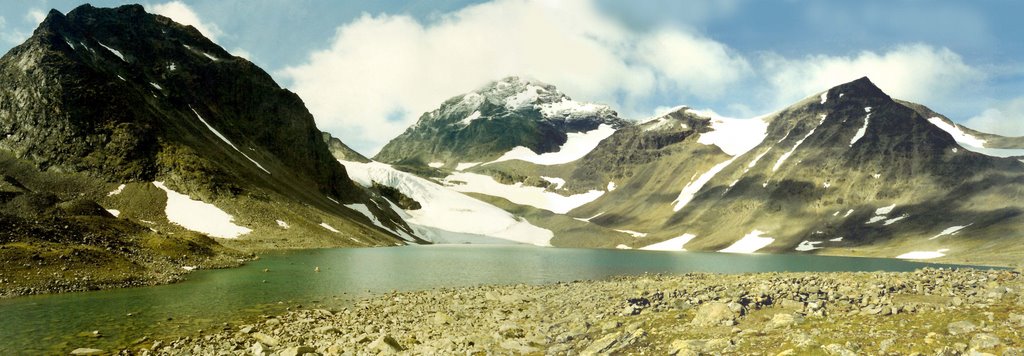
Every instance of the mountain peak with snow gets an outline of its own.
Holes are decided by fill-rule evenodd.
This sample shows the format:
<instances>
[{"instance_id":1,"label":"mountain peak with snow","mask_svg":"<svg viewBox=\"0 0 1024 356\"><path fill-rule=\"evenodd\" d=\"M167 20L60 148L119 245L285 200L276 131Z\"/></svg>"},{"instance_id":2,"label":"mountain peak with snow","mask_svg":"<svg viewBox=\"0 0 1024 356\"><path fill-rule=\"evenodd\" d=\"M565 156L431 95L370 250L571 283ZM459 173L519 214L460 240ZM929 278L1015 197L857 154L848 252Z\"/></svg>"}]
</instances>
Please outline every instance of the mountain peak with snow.
<instances>
[{"instance_id":1,"label":"mountain peak with snow","mask_svg":"<svg viewBox=\"0 0 1024 356\"><path fill-rule=\"evenodd\" d=\"M385 146L375 158L377 161L425 166L430 165L456 167L459 162L487 162L495 160L514 149L524 150L537 155L560 151L572 133L588 133L604 126L614 130L630 125L607 105L576 101L558 90L555 86L536 81L510 76L487 84L474 91L452 97L433 110L422 115L418 122Z\"/></svg>"}]
</instances>

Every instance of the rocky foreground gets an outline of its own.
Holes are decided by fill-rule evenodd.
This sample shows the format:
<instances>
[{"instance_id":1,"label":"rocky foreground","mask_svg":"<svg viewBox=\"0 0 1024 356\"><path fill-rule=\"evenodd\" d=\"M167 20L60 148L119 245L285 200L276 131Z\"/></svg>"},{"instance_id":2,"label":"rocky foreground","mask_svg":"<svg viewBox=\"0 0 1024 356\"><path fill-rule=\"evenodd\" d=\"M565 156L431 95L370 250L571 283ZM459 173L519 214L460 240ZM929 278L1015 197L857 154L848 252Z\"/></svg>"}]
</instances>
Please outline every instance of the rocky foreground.
<instances>
[{"instance_id":1,"label":"rocky foreground","mask_svg":"<svg viewBox=\"0 0 1024 356\"><path fill-rule=\"evenodd\" d=\"M140 353L178 354L335 355L394 354L632 354L867 355L957 355L961 354L1024 355L1024 279L1019 271L925 269L906 273L799 273L650 275L602 281L586 281L548 285L489 286L384 294L338 310L301 309L222 332L158 343Z\"/></svg>"}]
</instances>

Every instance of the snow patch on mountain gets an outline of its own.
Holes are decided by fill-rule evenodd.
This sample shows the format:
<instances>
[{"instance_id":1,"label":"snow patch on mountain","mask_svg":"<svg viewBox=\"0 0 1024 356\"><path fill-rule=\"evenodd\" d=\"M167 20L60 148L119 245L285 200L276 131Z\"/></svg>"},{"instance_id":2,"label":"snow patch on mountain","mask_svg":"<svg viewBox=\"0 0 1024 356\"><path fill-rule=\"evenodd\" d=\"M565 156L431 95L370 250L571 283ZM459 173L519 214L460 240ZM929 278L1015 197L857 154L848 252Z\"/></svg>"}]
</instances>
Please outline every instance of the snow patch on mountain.
<instances>
[{"instance_id":1,"label":"snow patch on mountain","mask_svg":"<svg viewBox=\"0 0 1024 356\"><path fill-rule=\"evenodd\" d=\"M480 118L481 116L481 112L477 110L472 113L464 118L464 119L460 121L460 125L467 126L474 121Z\"/></svg>"},{"instance_id":2,"label":"snow patch on mountain","mask_svg":"<svg viewBox=\"0 0 1024 356\"><path fill-rule=\"evenodd\" d=\"M688 109L687 112L711 119L711 127L712 131L703 133L698 138L698 142L705 145L716 145L724 152L732 156L740 156L759 145L767 135L768 122L764 120L765 116L749 119L737 119L722 117L710 110L699 110Z\"/></svg>"},{"instance_id":3,"label":"snow patch on mountain","mask_svg":"<svg viewBox=\"0 0 1024 356\"><path fill-rule=\"evenodd\" d=\"M668 240L645 246L640 248L640 250L669 251L685 251L684 246L693 239L697 237L696 235L687 233Z\"/></svg>"},{"instance_id":4,"label":"snow patch on mountain","mask_svg":"<svg viewBox=\"0 0 1024 356\"><path fill-rule=\"evenodd\" d=\"M428 166L432 168L440 168L444 166L446 164L443 162L432 162L428 163Z\"/></svg>"},{"instance_id":5,"label":"snow patch on mountain","mask_svg":"<svg viewBox=\"0 0 1024 356\"><path fill-rule=\"evenodd\" d=\"M933 117L928 119L929 122L937 127L950 134L956 142L966 145L978 148L985 148L986 141L969 134L963 131L957 126L951 124L943 120L939 117Z\"/></svg>"},{"instance_id":6,"label":"snow patch on mountain","mask_svg":"<svg viewBox=\"0 0 1024 356\"><path fill-rule=\"evenodd\" d=\"M825 104L827 100L828 96L828 91L824 92L820 95L820 104Z\"/></svg>"},{"instance_id":7,"label":"snow patch on mountain","mask_svg":"<svg viewBox=\"0 0 1024 356\"><path fill-rule=\"evenodd\" d=\"M289 229L290 227L290 225L286 222L282 220L276 220L277 225L282 228L285 229Z\"/></svg>"},{"instance_id":8,"label":"snow patch on mountain","mask_svg":"<svg viewBox=\"0 0 1024 356\"><path fill-rule=\"evenodd\" d=\"M754 230L742 238L726 248L719 251L719 252L730 253L753 253L771 244L775 239L770 237L762 236L765 232L758 230Z\"/></svg>"},{"instance_id":9,"label":"snow patch on mountain","mask_svg":"<svg viewBox=\"0 0 1024 356\"><path fill-rule=\"evenodd\" d=\"M869 219L866 223L867 224L872 224L887 219L887 216L873 216L873 217Z\"/></svg>"},{"instance_id":10,"label":"snow patch on mountain","mask_svg":"<svg viewBox=\"0 0 1024 356\"><path fill-rule=\"evenodd\" d=\"M466 169L468 169L481 164L481 162L469 162L463 163L461 162L456 165L456 171L462 171Z\"/></svg>"},{"instance_id":11,"label":"snow patch on mountain","mask_svg":"<svg viewBox=\"0 0 1024 356\"><path fill-rule=\"evenodd\" d=\"M239 153L259 168L268 174L271 173L266 169L259 163L247 155L239 149L229 140L222 134L208 123L195 109L190 106L189 107L200 121L213 133L224 142L226 143Z\"/></svg>"},{"instance_id":12,"label":"snow patch on mountain","mask_svg":"<svg viewBox=\"0 0 1024 356\"><path fill-rule=\"evenodd\" d=\"M369 187L374 182L392 187L421 204L421 209L406 211L396 210L419 235L435 243L457 243L468 242L477 243L514 242L545 246L549 246L553 235L551 231L534 226L524 219L515 216L499 208L447 188L434 182L405 172L399 171L386 164L377 162L364 163L344 161L339 161L344 165L352 180L365 187Z\"/></svg>"},{"instance_id":13,"label":"snow patch on mountain","mask_svg":"<svg viewBox=\"0 0 1024 356\"><path fill-rule=\"evenodd\" d=\"M117 188L107 194L107 196L112 196L117 195L123 192L123 191L126 186L125 184L120 184Z\"/></svg>"},{"instance_id":14,"label":"snow patch on mountain","mask_svg":"<svg viewBox=\"0 0 1024 356\"><path fill-rule=\"evenodd\" d=\"M335 233L339 233L341 232L330 225L324 222L323 222L318 225L322 227L324 227L323 228Z\"/></svg>"},{"instance_id":15,"label":"snow patch on mountain","mask_svg":"<svg viewBox=\"0 0 1024 356\"><path fill-rule=\"evenodd\" d=\"M892 204L892 205L879 208L875 210L875 214L878 215L885 215L890 213L896 206L896 204Z\"/></svg>"},{"instance_id":16,"label":"snow patch on mountain","mask_svg":"<svg viewBox=\"0 0 1024 356\"><path fill-rule=\"evenodd\" d=\"M602 196L605 192L600 190L592 190L586 193L566 196L544 190L545 188L525 186L520 182L510 185L499 183L492 177L485 175L461 172L457 172L444 178L444 182L450 189L460 192L484 194L504 198L514 203L522 205L528 205L536 208L548 210L558 214L564 214L573 209L590 202Z\"/></svg>"},{"instance_id":17,"label":"snow patch on mountain","mask_svg":"<svg viewBox=\"0 0 1024 356\"><path fill-rule=\"evenodd\" d=\"M797 251L804 252L819 249L821 248L815 246L824 242L820 241L814 241L804 240L794 249Z\"/></svg>"},{"instance_id":18,"label":"snow patch on mountain","mask_svg":"<svg viewBox=\"0 0 1024 356\"><path fill-rule=\"evenodd\" d=\"M968 150L974 152L994 157L1000 157L1005 158L1009 157L1024 156L1024 149L1009 149L989 148L985 146L987 141L965 132L959 127L949 123L939 117L933 117L928 119L929 122L952 136L954 140ZM953 148L954 154L957 148Z\"/></svg>"},{"instance_id":19,"label":"snow patch on mountain","mask_svg":"<svg viewBox=\"0 0 1024 356\"><path fill-rule=\"evenodd\" d=\"M898 217L889 219L884 222L883 225L886 226L890 225L904 219L908 217L908 215L903 215Z\"/></svg>"},{"instance_id":20,"label":"snow patch on mountain","mask_svg":"<svg viewBox=\"0 0 1024 356\"><path fill-rule=\"evenodd\" d=\"M367 217L373 224L385 230L390 231L394 233L403 239L407 241L414 241L415 239L403 231L392 229L388 227L381 223L379 219L373 214L365 204L359 203L353 204L345 204L344 206L348 208L356 211Z\"/></svg>"},{"instance_id":21,"label":"snow patch on mountain","mask_svg":"<svg viewBox=\"0 0 1024 356\"><path fill-rule=\"evenodd\" d=\"M943 236L950 235L954 235L958 233L963 229L974 224L972 223L965 225L952 226L945 229L938 234L928 239L932 240Z\"/></svg>"},{"instance_id":22,"label":"snow patch on mountain","mask_svg":"<svg viewBox=\"0 0 1024 356\"><path fill-rule=\"evenodd\" d=\"M165 208L165 215L170 222L181 226L189 230L203 233L211 236L223 238L236 238L253 230L233 223L233 216L225 212L214 205L198 200L193 200L188 196L174 191L166 187L163 182L153 181L153 185L165 192L167 197L167 204Z\"/></svg>"},{"instance_id":23,"label":"snow patch on mountain","mask_svg":"<svg viewBox=\"0 0 1024 356\"><path fill-rule=\"evenodd\" d=\"M635 238L642 238L647 236L648 234L647 233L639 232L631 230L619 229L618 229L613 230L615 231L628 234Z\"/></svg>"},{"instance_id":24,"label":"snow patch on mountain","mask_svg":"<svg viewBox=\"0 0 1024 356\"><path fill-rule=\"evenodd\" d=\"M597 147L600 142L610 136L616 131L611 125L605 124L601 124L598 128L586 132L568 133L566 142L561 146L559 151L539 154L524 146L519 146L515 147L495 160L484 164L484 165L516 159L541 165L555 165L567 163L575 161L583 157Z\"/></svg>"},{"instance_id":25,"label":"snow patch on mountain","mask_svg":"<svg viewBox=\"0 0 1024 356\"><path fill-rule=\"evenodd\" d=\"M540 178L550 183L555 185L554 189L556 190L560 189L564 186L566 182L564 179L555 177L551 177L541 176Z\"/></svg>"},{"instance_id":26,"label":"snow patch on mountain","mask_svg":"<svg viewBox=\"0 0 1024 356\"><path fill-rule=\"evenodd\" d=\"M671 120L663 117L661 118L652 119L652 121L657 121L656 123L649 125L643 129L646 132L665 130L673 129L672 123L674 122ZM688 127L683 123L679 123L680 128L685 129Z\"/></svg>"},{"instance_id":27,"label":"snow patch on mountain","mask_svg":"<svg viewBox=\"0 0 1024 356\"><path fill-rule=\"evenodd\" d=\"M902 254L895 257L901 259L932 259L942 257L950 250L945 248L944 248L934 251L914 251Z\"/></svg>"},{"instance_id":28,"label":"snow patch on mountain","mask_svg":"<svg viewBox=\"0 0 1024 356\"><path fill-rule=\"evenodd\" d=\"M602 116L607 115L611 115L613 111L607 105L591 103L578 102L564 97L561 101L539 104L535 107L541 111L543 116L548 118L555 117L578 118Z\"/></svg>"},{"instance_id":29,"label":"snow patch on mountain","mask_svg":"<svg viewBox=\"0 0 1024 356\"><path fill-rule=\"evenodd\" d=\"M795 143L792 149L780 156L776 163L772 169L773 172L777 171L781 166L797 149L805 140L811 136L820 125L824 122L828 115L821 115L818 125L813 128L802 138Z\"/></svg>"},{"instance_id":30,"label":"snow patch on mountain","mask_svg":"<svg viewBox=\"0 0 1024 356\"><path fill-rule=\"evenodd\" d=\"M853 137L850 142L849 147L851 147L862 138L863 138L866 133L866 130L869 124L871 115L870 113L864 118L864 123L858 130Z\"/></svg>"},{"instance_id":31,"label":"snow patch on mountain","mask_svg":"<svg viewBox=\"0 0 1024 356\"><path fill-rule=\"evenodd\" d=\"M692 181L684 187L677 198L673 202L673 211L677 212L684 208L706 184L720 172L734 161L739 156L736 156L714 166L695 180Z\"/></svg>"},{"instance_id":32,"label":"snow patch on mountain","mask_svg":"<svg viewBox=\"0 0 1024 356\"><path fill-rule=\"evenodd\" d=\"M542 93L546 95L548 91L543 87L528 83L527 83L524 89L513 95L506 98L504 105L509 110L515 110L526 107L532 107L534 103L540 99ZM499 82L499 89L502 84L506 84L506 82Z\"/></svg>"},{"instance_id":33,"label":"snow patch on mountain","mask_svg":"<svg viewBox=\"0 0 1024 356\"><path fill-rule=\"evenodd\" d=\"M106 49L112 53L123 61L127 62L123 54L119 51L106 45L101 42L97 41L98 44Z\"/></svg>"},{"instance_id":34,"label":"snow patch on mountain","mask_svg":"<svg viewBox=\"0 0 1024 356\"><path fill-rule=\"evenodd\" d=\"M573 218L576 220L585 222L589 222L593 219L598 217L604 214L606 212L600 212L588 218Z\"/></svg>"}]
</instances>

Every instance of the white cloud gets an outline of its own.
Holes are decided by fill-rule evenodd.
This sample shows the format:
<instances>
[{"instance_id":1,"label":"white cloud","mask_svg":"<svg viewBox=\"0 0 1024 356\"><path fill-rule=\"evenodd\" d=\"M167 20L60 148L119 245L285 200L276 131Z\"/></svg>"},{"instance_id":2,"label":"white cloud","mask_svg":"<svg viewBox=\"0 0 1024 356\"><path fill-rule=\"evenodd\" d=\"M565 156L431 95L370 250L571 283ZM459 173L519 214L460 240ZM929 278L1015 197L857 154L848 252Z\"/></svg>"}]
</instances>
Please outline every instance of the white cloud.
<instances>
[{"instance_id":1,"label":"white cloud","mask_svg":"<svg viewBox=\"0 0 1024 356\"><path fill-rule=\"evenodd\" d=\"M585 1L563 2L549 1L500 0L471 6L424 23L403 15L364 16L339 28L329 48L312 53L305 64L286 68L277 73L291 82L289 87L301 96L321 127L366 153L374 152L417 120L420 114L436 107L447 98L475 89L489 81L512 75L530 77L555 85L576 99L606 103L627 114L650 111L636 106L657 94L713 98L751 72L750 65L726 46L709 39L680 30L659 29L648 32L629 29Z\"/></svg>"},{"instance_id":2,"label":"white cloud","mask_svg":"<svg viewBox=\"0 0 1024 356\"><path fill-rule=\"evenodd\" d=\"M177 0L159 4L145 6L149 12L161 15L169 18L183 25L190 25L194 27L206 37L212 41L216 42L218 37L223 33L216 24L203 22L195 11L181 1Z\"/></svg>"},{"instance_id":3,"label":"white cloud","mask_svg":"<svg viewBox=\"0 0 1024 356\"><path fill-rule=\"evenodd\" d=\"M683 32L662 30L641 39L635 53L637 61L649 65L658 75L664 90L669 92L679 90L699 97L718 96L729 86L751 73L751 67L743 57L733 55L727 46L709 39L697 37Z\"/></svg>"},{"instance_id":4,"label":"white cloud","mask_svg":"<svg viewBox=\"0 0 1024 356\"><path fill-rule=\"evenodd\" d=\"M1024 97L1019 97L1008 101L1000 103L991 108L985 110L980 114L967 120L964 125L970 128L984 132L1005 136L1024 136Z\"/></svg>"},{"instance_id":5,"label":"white cloud","mask_svg":"<svg viewBox=\"0 0 1024 356\"><path fill-rule=\"evenodd\" d=\"M852 57L842 56L812 55L801 59L788 59L772 54L764 56L762 69L770 87L768 97L778 105L786 105L809 95L867 75L878 87L893 97L923 103L936 102L947 98L969 85L981 83L985 78L985 73L966 64L959 54L945 48L937 48L923 44L901 45L882 54L870 51L864 51Z\"/></svg>"},{"instance_id":6,"label":"white cloud","mask_svg":"<svg viewBox=\"0 0 1024 356\"><path fill-rule=\"evenodd\" d=\"M40 24L46 17L47 13L40 9L32 8L25 16L25 20L36 25Z\"/></svg>"}]
</instances>

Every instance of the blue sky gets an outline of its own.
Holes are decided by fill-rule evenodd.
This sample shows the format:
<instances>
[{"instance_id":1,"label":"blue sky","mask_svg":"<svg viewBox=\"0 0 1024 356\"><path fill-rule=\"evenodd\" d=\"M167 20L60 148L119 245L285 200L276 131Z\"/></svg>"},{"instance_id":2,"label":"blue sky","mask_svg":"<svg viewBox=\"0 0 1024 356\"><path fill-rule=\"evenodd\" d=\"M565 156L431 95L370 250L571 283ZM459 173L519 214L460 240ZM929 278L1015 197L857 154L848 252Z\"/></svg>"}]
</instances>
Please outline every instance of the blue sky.
<instances>
[{"instance_id":1,"label":"blue sky","mask_svg":"<svg viewBox=\"0 0 1024 356\"><path fill-rule=\"evenodd\" d=\"M370 154L444 100L510 74L554 84L575 99L609 103L627 118L641 119L664 108L683 104L735 117L749 117L769 112L843 82L866 74L892 96L919 102L975 129L1011 136L1024 135L1024 46L1018 14L1024 13L1024 3L1017 1L754 1L624 1L602 0L556 1L497 0L493 1L311 1L158 1L143 3L147 9L195 26L231 52L251 59L304 99L322 129L331 132L364 153ZM67 1L0 2L0 50L5 51L25 39L50 7L66 13L80 3ZM94 6L116 6L121 1L92 1Z\"/></svg>"}]
</instances>

